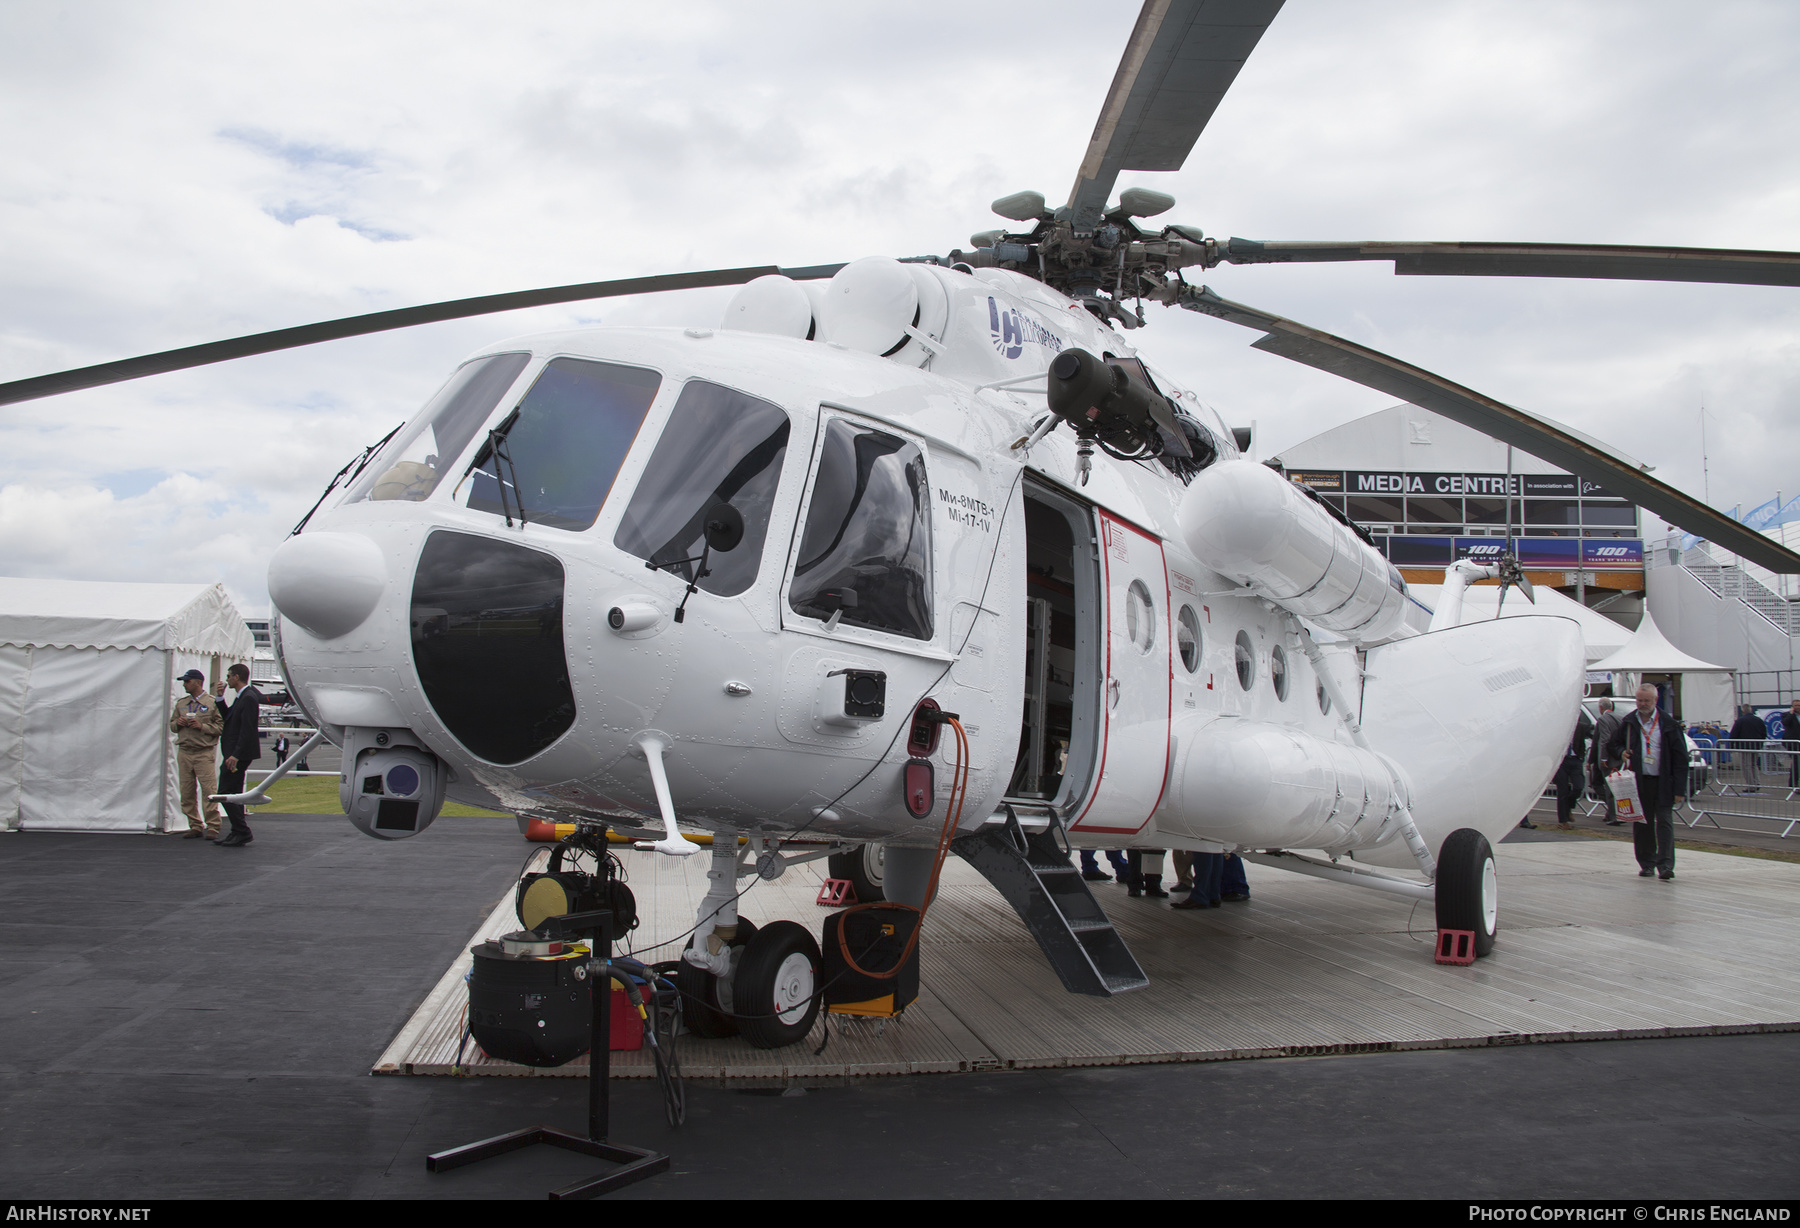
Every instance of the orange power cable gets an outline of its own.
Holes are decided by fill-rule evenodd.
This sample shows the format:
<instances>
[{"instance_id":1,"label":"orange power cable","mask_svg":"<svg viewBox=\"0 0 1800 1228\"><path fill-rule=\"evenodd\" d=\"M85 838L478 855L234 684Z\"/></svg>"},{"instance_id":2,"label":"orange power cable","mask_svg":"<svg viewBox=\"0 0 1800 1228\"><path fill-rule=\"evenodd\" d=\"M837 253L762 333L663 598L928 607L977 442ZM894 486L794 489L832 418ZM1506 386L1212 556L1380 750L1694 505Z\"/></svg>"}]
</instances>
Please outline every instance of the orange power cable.
<instances>
[{"instance_id":1,"label":"orange power cable","mask_svg":"<svg viewBox=\"0 0 1800 1228\"><path fill-rule=\"evenodd\" d=\"M844 910L841 917L853 912L879 908L901 909L918 913L918 919L910 936L893 969L885 972L869 972L858 965L849 949L845 925L840 920L839 929L840 952L848 968L859 975L872 980L894 979L916 950L926 913L935 900L942 871L958 827L966 798L970 755L967 734L957 717L947 717L945 721L955 733L957 759L953 768L952 789L946 803L946 816L937 846L932 871L923 903L918 907L881 902L856 905Z\"/></svg>"}]
</instances>

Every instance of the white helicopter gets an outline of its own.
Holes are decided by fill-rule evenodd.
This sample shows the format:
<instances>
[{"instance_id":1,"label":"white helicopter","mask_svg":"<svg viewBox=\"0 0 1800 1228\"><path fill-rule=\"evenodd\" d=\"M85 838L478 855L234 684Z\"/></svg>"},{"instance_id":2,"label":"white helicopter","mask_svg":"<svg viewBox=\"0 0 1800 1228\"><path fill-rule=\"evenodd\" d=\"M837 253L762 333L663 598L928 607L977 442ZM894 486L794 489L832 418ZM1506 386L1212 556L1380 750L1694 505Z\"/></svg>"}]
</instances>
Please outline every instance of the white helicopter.
<instances>
[{"instance_id":1,"label":"white helicopter","mask_svg":"<svg viewBox=\"0 0 1800 1228\"><path fill-rule=\"evenodd\" d=\"M1405 582L1355 524L1242 452L1245 443L1184 377L1157 367L1130 342L1147 299L1262 331L1256 347L1324 369L1489 432L1779 572L1800 571L1800 558L1572 431L1365 347L1216 296L1180 272L1228 264L1389 259L1400 273L1800 284L1800 254L1533 244L1255 242L1147 223L1175 201L1140 187L1109 198L1121 170L1178 170L1281 0L1149 0L1139 17L1066 205L1023 191L993 204L1014 227L975 235L971 251L802 269L747 268L550 288L356 317L0 385L0 403L390 328L549 303L699 286L740 285L721 322L690 328L595 328L503 340L471 356L421 412L344 468L269 566L278 651L293 697L344 755L342 802L357 827L384 840L425 831L448 798L612 830L672 856L698 851L681 833L712 833L710 883L686 957L759 1045L792 1043L813 1026L823 957L810 935L739 925L739 880L830 851L867 894L923 906L947 844L980 868L1016 906L1070 990L1110 995L1146 981L1067 860L1070 847L1239 851L1264 863L1435 903L1440 928L1470 931L1486 955L1499 927L1493 845L1544 788L1575 724L1585 660L1577 624L1548 616L1457 625L1460 587L1489 576L1530 589L1515 564L1455 566L1435 616L1407 596Z\"/></svg>"}]
</instances>

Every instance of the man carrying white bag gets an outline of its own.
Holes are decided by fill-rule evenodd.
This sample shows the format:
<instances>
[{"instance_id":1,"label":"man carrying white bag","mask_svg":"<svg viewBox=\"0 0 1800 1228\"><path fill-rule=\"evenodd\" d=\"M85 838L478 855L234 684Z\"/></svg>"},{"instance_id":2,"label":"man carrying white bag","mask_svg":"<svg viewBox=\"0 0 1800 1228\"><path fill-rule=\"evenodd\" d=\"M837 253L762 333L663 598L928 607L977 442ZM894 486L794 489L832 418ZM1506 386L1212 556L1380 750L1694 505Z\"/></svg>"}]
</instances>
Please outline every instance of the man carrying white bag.
<instances>
[{"instance_id":1,"label":"man carrying white bag","mask_svg":"<svg viewBox=\"0 0 1800 1228\"><path fill-rule=\"evenodd\" d=\"M1646 684L1636 690L1636 710L1626 716L1610 739L1608 749L1615 757L1623 751L1624 770L1606 778L1616 798L1618 818L1638 823L1633 829L1634 849L1642 878L1657 875L1665 882L1674 879L1673 807L1686 795L1688 768L1685 736L1681 725L1656 707L1657 688Z\"/></svg>"}]
</instances>

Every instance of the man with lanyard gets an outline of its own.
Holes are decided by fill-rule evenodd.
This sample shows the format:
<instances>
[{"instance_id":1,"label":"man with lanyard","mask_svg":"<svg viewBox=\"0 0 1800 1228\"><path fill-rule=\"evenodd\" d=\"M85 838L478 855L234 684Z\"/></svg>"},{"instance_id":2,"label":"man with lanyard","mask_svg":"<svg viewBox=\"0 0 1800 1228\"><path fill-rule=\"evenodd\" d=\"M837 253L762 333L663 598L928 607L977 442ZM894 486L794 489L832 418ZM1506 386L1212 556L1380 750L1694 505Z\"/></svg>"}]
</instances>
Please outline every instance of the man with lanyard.
<instances>
[{"instance_id":1,"label":"man with lanyard","mask_svg":"<svg viewBox=\"0 0 1800 1228\"><path fill-rule=\"evenodd\" d=\"M1688 768L1685 737L1680 725L1657 708L1657 688L1645 683L1636 692L1636 710L1623 719L1609 742L1609 749L1616 757L1623 751L1623 763L1634 771L1644 818L1634 826L1634 849L1642 878L1657 875L1666 882L1674 878L1673 807L1686 796Z\"/></svg>"}]
</instances>

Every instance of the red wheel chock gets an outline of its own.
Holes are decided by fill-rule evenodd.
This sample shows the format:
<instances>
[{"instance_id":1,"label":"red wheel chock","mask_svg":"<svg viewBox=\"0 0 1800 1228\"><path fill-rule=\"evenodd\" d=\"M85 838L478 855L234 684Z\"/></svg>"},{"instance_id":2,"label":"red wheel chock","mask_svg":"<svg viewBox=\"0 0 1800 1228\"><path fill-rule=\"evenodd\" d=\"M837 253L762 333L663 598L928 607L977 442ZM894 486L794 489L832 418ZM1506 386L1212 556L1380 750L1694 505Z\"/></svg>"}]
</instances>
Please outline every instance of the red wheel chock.
<instances>
[{"instance_id":1,"label":"red wheel chock","mask_svg":"<svg viewBox=\"0 0 1800 1228\"><path fill-rule=\"evenodd\" d=\"M1439 929L1434 957L1436 964L1466 966L1472 964L1476 958L1475 933L1471 931L1448 929Z\"/></svg>"},{"instance_id":2,"label":"red wheel chock","mask_svg":"<svg viewBox=\"0 0 1800 1228\"><path fill-rule=\"evenodd\" d=\"M817 905L836 907L856 904L858 900L851 880L833 878L825 880L816 900Z\"/></svg>"}]
</instances>

